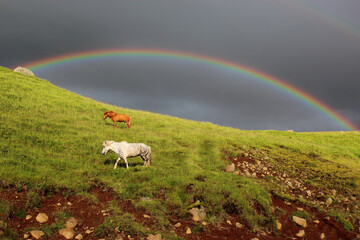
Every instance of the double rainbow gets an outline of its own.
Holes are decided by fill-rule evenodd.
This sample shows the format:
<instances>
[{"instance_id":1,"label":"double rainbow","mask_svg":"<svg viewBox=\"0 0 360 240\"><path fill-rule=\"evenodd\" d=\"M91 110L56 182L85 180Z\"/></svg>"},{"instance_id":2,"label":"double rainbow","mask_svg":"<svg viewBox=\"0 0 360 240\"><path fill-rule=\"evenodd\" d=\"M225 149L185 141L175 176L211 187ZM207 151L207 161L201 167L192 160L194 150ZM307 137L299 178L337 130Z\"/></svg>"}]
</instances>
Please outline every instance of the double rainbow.
<instances>
[{"instance_id":1,"label":"double rainbow","mask_svg":"<svg viewBox=\"0 0 360 240\"><path fill-rule=\"evenodd\" d=\"M258 70L233 62L222 59L192 53L168 50L134 48L133 48L128 48L124 49L110 49L79 52L66 54L31 62L23 66L34 71L51 66L71 62L77 62L89 59L120 57L149 57L161 59L178 59L205 64L230 70L252 78L258 81L275 87L285 92L289 93L303 102L313 107L328 116L340 125L346 130L354 131L359 129L358 127L324 103L309 94L294 86L279 79L261 72Z\"/></svg>"}]
</instances>

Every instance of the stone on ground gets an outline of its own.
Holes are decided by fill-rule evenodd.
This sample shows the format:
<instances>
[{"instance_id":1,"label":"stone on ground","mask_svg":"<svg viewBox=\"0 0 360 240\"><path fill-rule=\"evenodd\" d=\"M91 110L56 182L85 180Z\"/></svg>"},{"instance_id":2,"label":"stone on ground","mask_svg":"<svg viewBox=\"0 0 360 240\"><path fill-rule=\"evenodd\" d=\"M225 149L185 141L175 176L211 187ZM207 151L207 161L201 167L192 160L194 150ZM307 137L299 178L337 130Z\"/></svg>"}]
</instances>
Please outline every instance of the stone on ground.
<instances>
[{"instance_id":1,"label":"stone on ground","mask_svg":"<svg viewBox=\"0 0 360 240\"><path fill-rule=\"evenodd\" d=\"M305 228L306 226L307 228L307 221L305 219L295 216L292 217L292 218L295 223Z\"/></svg>"},{"instance_id":2,"label":"stone on ground","mask_svg":"<svg viewBox=\"0 0 360 240\"><path fill-rule=\"evenodd\" d=\"M40 223L44 223L48 221L48 216L44 213L39 213L36 218L36 220Z\"/></svg>"}]
</instances>

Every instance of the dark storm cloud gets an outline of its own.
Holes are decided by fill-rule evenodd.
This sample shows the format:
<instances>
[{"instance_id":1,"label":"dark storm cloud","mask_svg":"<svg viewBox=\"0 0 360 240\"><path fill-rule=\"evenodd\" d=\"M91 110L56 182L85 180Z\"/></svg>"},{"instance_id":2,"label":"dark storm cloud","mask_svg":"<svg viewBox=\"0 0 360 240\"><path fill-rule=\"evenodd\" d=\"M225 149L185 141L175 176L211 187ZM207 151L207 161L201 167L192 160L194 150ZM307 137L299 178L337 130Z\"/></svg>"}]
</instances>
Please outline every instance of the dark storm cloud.
<instances>
[{"instance_id":1,"label":"dark storm cloud","mask_svg":"<svg viewBox=\"0 0 360 240\"><path fill-rule=\"evenodd\" d=\"M333 12L336 17L345 19L356 26L360 21L354 8L360 7L360 2L330 1L318 1L314 6L296 1L230 1L207 1L197 0L173 1L169 0L77 1L26 1L0 0L0 25L1 31L0 66L12 67L35 60L70 52L109 48L141 47L178 50L212 56L244 64L279 78L300 88L326 103L360 126L360 109L358 96L360 69L357 65L360 61L360 33L343 28L331 19L333 15L316 14L318 10ZM117 105L163 113L181 117L248 129L341 130L341 126L311 107L283 92L240 75L202 65L162 61L137 60L133 62L123 61L118 62L86 63L41 71L35 74L58 85L96 99Z\"/></svg>"}]
</instances>

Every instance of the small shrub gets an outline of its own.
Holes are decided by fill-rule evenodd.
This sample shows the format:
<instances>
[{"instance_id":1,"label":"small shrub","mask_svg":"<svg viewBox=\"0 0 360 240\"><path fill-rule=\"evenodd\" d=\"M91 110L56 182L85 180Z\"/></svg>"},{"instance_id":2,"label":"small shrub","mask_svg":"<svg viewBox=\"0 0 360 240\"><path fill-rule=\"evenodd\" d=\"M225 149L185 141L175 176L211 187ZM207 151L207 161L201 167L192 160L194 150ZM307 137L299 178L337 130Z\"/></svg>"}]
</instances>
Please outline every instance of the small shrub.
<instances>
[{"instance_id":1,"label":"small shrub","mask_svg":"<svg viewBox=\"0 0 360 240\"><path fill-rule=\"evenodd\" d=\"M8 218L11 213L12 209L12 207L11 203L5 200L0 200L0 219L4 220Z\"/></svg>"},{"instance_id":2,"label":"small shrub","mask_svg":"<svg viewBox=\"0 0 360 240\"><path fill-rule=\"evenodd\" d=\"M60 211L53 214L53 215L57 223L62 223L64 224L66 220L67 219L72 216L73 216L72 214L66 211Z\"/></svg>"},{"instance_id":3,"label":"small shrub","mask_svg":"<svg viewBox=\"0 0 360 240\"><path fill-rule=\"evenodd\" d=\"M191 231L192 233L197 234L195 233L200 233L204 231L204 229L203 225L199 224L195 224L197 225L192 226Z\"/></svg>"},{"instance_id":4,"label":"small shrub","mask_svg":"<svg viewBox=\"0 0 360 240\"><path fill-rule=\"evenodd\" d=\"M354 228L350 221L346 220L344 214L337 212L333 212L329 213L329 215L335 218L337 222L342 222L344 226L344 229L348 231L353 231L354 229Z\"/></svg>"},{"instance_id":5,"label":"small shrub","mask_svg":"<svg viewBox=\"0 0 360 240\"><path fill-rule=\"evenodd\" d=\"M132 214L123 212L115 205L112 206L113 215L105 219L106 220L95 229L95 235L100 238L102 238L108 236L113 233L115 228L118 228L119 230L124 232L125 234L134 236L135 235L144 236L148 234L148 232L144 226L134 220L134 216Z\"/></svg>"},{"instance_id":6,"label":"small shrub","mask_svg":"<svg viewBox=\"0 0 360 240\"><path fill-rule=\"evenodd\" d=\"M35 208L37 208L41 206L41 199L39 195L35 192L34 191L30 191L27 195L27 199L26 208L30 209Z\"/></svg>"}]
</instances>

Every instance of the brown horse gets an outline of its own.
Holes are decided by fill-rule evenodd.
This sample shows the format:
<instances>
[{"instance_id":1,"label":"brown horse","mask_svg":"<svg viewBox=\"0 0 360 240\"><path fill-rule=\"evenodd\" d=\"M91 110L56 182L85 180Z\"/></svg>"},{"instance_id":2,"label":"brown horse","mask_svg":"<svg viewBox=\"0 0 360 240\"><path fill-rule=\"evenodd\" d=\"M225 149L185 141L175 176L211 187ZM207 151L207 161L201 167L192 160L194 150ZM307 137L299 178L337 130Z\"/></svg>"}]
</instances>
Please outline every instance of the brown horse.
<instances>
[{"instance_id":1,"label":"brown horse","mask_svg":"<svg viewBox=\"0 0 360 240\"><path fill-rule=\"evenodd\" d=\"M111 118L115 125L116 128L117 126L117 122L124 122L127 126L127 128L130 128L131 126L131 117L125 114L117 114L116 112L110 111L105 111L104 114L103 119L106 119L107 117Z\"/></svg>"}]
</instances>

